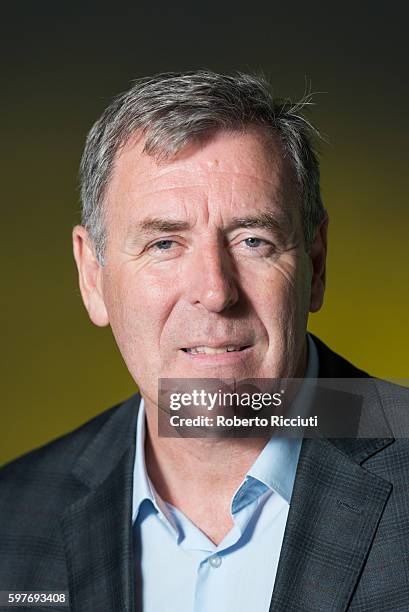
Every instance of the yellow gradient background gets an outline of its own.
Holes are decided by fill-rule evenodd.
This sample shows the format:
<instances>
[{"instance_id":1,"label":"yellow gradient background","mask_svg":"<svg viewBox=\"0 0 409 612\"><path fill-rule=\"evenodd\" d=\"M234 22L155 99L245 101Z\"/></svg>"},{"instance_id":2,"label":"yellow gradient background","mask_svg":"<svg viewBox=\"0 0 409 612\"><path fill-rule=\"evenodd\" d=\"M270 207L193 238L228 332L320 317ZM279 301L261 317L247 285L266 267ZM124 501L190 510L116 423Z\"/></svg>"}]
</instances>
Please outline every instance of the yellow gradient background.
<instances>
[{"instance_id":1,"label":"yellow gradient background","mask_svg":"<svg viewBox=\"0 0 409 612\"><path fill-rule=\"evenodd\" d=\"M329 140L321 146L322 192L330 217L327 294L323 310L310 318L309 329L358 366L382 378L409 378L408 350L409 252L407 73L404 49L404 14L372 3L370 15L355 5L353 19L348 11L330 14L324 5L292 14L286 7L267 8L250 14L221 13L207 7L200 16L187 6L164 13L142 4L136 13L118 16L103 10L99 15L53 14L51 2L42 13L9 16L2 39L3 83L7 86L2 102L2 320L2 397L0 459L1 464L74 428L137 390L108 329L95 328L89 321L79 295L76 271L71 253L71 229L79 219L77 169L86 132L113 95L127 88L132 78L165 70L181 70L205 67L221 71L262 69L269 75L277 95L299 97L303 93L306 74L317 94L316 105L309 115Z\"/></svg>"}]
</instances>

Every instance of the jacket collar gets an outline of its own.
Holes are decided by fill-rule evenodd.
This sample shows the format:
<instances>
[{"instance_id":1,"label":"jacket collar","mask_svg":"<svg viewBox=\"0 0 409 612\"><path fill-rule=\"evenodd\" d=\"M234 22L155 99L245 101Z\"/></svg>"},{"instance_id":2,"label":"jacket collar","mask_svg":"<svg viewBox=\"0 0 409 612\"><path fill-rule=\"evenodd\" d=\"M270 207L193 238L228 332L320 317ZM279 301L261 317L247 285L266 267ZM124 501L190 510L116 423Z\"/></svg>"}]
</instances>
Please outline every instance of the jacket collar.
<instances>
[{"instance_id":1,"label":"jacket collar","mask_svg":"<svg viewBox=\"0 0 409 612\"><path fill-rule=\"evenodd\" d=\"M363 401L361 408L361 420L367 415L377 423L376 431L383 432L382 436L370 438L337 438L331 439L331 443L355 462L362 464L374 454L391 444L394 440L381 399L377 391L375 383L368 373L355 367L348 361L333 351L319 339L311 334L317 348L319 361L319 378L348 379L357 379L357 390L359 386L358 379L363 379L362 393Z\"/></svg>"}]
</instances>

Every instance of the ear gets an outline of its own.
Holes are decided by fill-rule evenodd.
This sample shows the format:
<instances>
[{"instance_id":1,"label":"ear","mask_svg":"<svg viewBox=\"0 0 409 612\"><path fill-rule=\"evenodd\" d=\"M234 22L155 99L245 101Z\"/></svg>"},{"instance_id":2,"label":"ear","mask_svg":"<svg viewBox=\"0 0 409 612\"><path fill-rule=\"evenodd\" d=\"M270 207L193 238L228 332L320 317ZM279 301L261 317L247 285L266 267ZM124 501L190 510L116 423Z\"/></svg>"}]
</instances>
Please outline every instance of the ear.
<instances>
[{"instance_id":1,"label":"ear","mask_svg":"<svg viewBox=\"0 0 409 612\"><path fill-rule=\"evenodd\" d=\"M313 243L310 249L309 254L312 266L311 292L310 303L310 312L317 312L322 307L325 289L326 267L327 243L327 235L329 219L327 213L317 232Z\"/></svg>"},{"instance_id":2,"label":"ear","mask_svg":"<svg viewBox=\"0 0 409 612\"><path fill-rule=\"evenodd\" d=\"M103 327L109 324L109 320L103 297L102 286L102 267L95 255L94 249L87 231L83 226L78 225L74 227L72 235L73 241L73 251L79 274L79 285L83 301L91 320L95 325Z\"/></svg>"}]
</instances>

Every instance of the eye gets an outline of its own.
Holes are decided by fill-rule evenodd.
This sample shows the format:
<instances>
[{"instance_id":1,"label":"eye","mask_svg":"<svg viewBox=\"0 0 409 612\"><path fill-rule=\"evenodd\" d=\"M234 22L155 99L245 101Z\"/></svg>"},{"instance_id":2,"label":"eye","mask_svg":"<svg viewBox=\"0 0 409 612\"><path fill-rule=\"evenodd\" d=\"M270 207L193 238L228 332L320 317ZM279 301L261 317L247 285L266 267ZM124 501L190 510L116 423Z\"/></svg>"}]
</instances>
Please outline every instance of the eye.
<instances>
[{"instance_id":1,"label":"eye","mask_svg":"<svg viewBox=\"0 0 409 612\"><path fill-rule=\"evenodd\" d=\"M266 244L266 241L259 238L253 237L248 237L250 238L246 238L244 242L245 242L247 246L253 248L261 246L261 244Z\"/></svg>"},{"instance_id":2,"label":"eye","mask_svg":"<svg viewBox=\"0 0 409 612\"><path fill-rule=\"evenodd\" d=\"M250 236L241 239L237 244L236 242L237 253L243 256L250 257L262 257L260 258L270 257L277 254L277 249L275 245L270 241L266 239L261 238L254 236Z\"/></svg>"},{"instance_id":3,"label":"eye","mask_svg":"<svg viewBox=\"0 0 409 612\"><path fill-rule=\"evenodd\" d=\"M162 239L150 246L152 247L149 248L155 248L159 250L169 250L174 242L173 240L167 239Z\"/></svg>"},{"instance_id":4,"label":"eye","mask_svg":"<svg viewBox=\"0 0 409 612\"><path fill-rule=\"evenodd\" d=\"M171 259L177 257L183 253L183 246L180 241L172 238L163 238L149 245L145 248L145 252L161 261Z\"/></svg>"}]
</instances>

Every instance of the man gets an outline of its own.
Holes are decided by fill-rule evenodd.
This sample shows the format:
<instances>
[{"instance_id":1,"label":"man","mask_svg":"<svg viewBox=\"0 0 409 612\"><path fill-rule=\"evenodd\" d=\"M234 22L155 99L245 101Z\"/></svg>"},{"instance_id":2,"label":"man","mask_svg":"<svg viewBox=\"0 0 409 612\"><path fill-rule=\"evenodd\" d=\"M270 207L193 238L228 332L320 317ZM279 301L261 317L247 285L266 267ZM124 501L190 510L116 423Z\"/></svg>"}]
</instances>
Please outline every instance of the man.
<instances>
[{"instance_id":1,"label":"man","mask_svg":"<svg viewBox=\"0 0 409 612\"><path fill-rule=\"evenodd\" d=\"M165 379L364 378L368 377L306 332L308 313L320 310L324 296L328 217L320 197L318 163L311 144L314 128L299 114L302 108L272 99L266 83L250 75L225 76L201 71L183 74L164 74L141 80L111 104L89 133L81 167L83 220L72 235L82 297L93 324L110 327L140 393L92 420L76 431L10 464L2 471L0 590L68 591L70 611L182 611L406 610L409 606L407 535L409 527L408 480L409 444L393 437L360 439L212 438L165 437L158 435L158 380ZM369 404L387 421L398 407L408 405L407 391L379 381ZM301 387L302 402L312 403Z\"/></svg>"}]
</instances>

